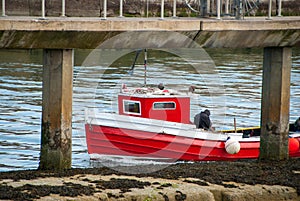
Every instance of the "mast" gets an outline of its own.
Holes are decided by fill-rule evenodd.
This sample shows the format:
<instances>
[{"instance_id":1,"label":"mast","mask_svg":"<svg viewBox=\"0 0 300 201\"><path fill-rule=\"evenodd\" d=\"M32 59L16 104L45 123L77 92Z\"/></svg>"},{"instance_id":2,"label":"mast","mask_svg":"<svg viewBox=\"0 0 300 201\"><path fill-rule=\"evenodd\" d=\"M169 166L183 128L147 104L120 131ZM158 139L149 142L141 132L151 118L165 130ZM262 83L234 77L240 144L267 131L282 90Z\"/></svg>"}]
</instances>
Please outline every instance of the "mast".
<instances>
[{"instance_id":1,"label":"mast","mask_svg":"<svg viewBox=\"0 0 300 201\"><path fill-rule=\"evenodd\" d=\"M147 49L144 49L144 85L146 88L147 80Z\"/></svg>"}]
</instances>

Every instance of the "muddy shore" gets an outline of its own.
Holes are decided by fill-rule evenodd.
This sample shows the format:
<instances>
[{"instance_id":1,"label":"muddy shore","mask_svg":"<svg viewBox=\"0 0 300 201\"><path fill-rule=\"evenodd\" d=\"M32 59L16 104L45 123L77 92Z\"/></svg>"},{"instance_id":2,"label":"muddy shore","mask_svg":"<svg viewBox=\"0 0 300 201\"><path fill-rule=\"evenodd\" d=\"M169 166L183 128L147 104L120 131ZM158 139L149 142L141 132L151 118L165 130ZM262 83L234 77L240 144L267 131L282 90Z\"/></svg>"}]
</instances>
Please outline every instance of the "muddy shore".
<instances>
[{"instance_id":1,"label":"muddy shore","mask_svg":"<svg viewBox=\"0 0 300 201\"><path fill-rule=\"evenodd\" d=\"M146 193L150 200L199 200L194 197L193 192L202 197L208 196L206 200L248 200L250 195L254 201L267 199L272 200L300 200L300 158L287 161L279 162L259 162L255 160L247 161L225 162L212 162L180 163L168 166L155 172L151 172L158 167L154 165L123 167L119 167L120 172L106 167L82 169L71 169L57 172L32 170L5 172L0 172L0 200L7 200L91 200L91 198L98 200L148 200L140 195ZM125 173L129 170L135 174ZM226 198L227 192L231 193ZM253 188L255 191L248 191ZM237 194L244 197L238 197ZM259 193L255 192L259 189Z\"/></svg>"}]
</instances>

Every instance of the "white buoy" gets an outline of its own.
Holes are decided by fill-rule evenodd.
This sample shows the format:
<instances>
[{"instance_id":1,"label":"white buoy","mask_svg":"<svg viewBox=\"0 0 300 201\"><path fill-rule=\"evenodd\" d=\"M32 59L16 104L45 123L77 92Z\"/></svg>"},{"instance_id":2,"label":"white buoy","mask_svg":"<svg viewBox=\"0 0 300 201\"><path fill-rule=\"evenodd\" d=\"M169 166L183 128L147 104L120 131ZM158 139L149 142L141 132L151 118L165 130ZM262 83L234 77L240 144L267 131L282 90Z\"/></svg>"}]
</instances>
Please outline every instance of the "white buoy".
<instances>
[{"instance_id":1,"label":"white buoy","mask_svg":"<svg viewBox=\"0 0 300 201\"><path fill-rule=\"evenodd\" d=\"M240 150L240 143L236 140L230 138L229 137L225 143L225 148L227 153L232 154L237 154Z\"/></svg>"}]
</instances>

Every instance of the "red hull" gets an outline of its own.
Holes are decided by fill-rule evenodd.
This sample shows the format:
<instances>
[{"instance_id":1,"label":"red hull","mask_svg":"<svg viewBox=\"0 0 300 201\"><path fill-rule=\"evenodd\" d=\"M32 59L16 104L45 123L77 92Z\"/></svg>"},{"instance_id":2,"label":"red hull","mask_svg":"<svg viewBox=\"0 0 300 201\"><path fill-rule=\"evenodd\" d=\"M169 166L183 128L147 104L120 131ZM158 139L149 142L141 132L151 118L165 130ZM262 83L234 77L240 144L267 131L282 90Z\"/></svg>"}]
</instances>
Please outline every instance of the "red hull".
<instances>
[{"instance_id":1,"label":"red hull","mask_svg":"<svg viewBox=\"0 0 300 201\"><path fill-rule=\"evenodd\" d=\"M195 138L187 138L187 137L171 135L163 133L153 133L128 129L86 124L86 136L89 154L119 155L128 156L154 158L166 158L176 160L203 161L231 160L244 159L254 159L259 157L259 148L260 144L259 141L240 141L240 151L236 154L228 154L225 149L225 141L210 140L206 140ZM300 157L300 151L298 150L297 152L291 153L291 157Z\"/></svg>"}]
</instances>

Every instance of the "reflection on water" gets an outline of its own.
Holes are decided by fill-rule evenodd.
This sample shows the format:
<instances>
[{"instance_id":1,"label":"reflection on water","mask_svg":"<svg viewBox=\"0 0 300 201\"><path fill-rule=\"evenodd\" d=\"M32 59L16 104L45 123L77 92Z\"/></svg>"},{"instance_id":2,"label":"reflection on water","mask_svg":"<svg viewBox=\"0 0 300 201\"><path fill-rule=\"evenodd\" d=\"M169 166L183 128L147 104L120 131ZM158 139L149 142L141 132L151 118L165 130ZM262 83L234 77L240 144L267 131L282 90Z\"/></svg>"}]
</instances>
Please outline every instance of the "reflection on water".
<instances>
[{"instance_id":1,"label":"reflection on water","mask_svg":"<svg viewBox=\"0 0 300 201\"><path fill-rule=\"evenodd\" d=\"M181 57L164 51L148 51L148 73L147 81L148 85L154 86L161 82L167 87L186 92L189 86L194 85L197 89L191 100L191 120L198 111L208 108L212 111L211 118L215 127L225 129L233 127L233 117L237 118L237 127L257 126L260 122L260 106L262 74L262 63L263 57L262 50L249 50L208 49L207 52L215 65L208 70L204 69L208 62L203 59L188 61ZM0 171L23 169L33 169L38 167L40 140L41 107L42 95L42 51L38 50L32 51L10 51L0 51L0 153L1 157L0 166ZM127 74L134 58L133 52L117 60L108 67L98 64L81 66L88 63L86 59L89 51L77 50L75 54L74 81L73 108L73 167L90 167L89 158L87 154L83 125L84 121L84 110L88 107L95 107L101 111L112 112L117 111L116 96L121 84L125 83L130 86L142 86L144 79L143 57L139 58L133 76ZM291 93L290 120L294 121L300 114L300 49L293 49L293 62L291 82ZM200 70L196 68L200 65Z\"/></svg>"}]
</instances>

